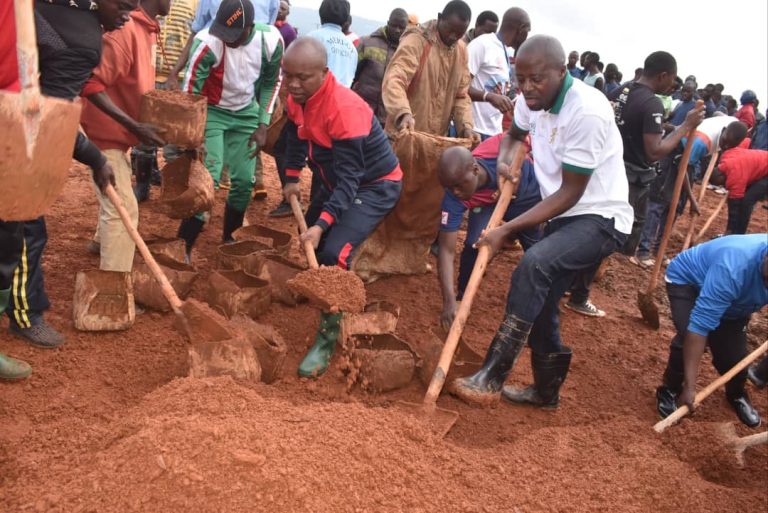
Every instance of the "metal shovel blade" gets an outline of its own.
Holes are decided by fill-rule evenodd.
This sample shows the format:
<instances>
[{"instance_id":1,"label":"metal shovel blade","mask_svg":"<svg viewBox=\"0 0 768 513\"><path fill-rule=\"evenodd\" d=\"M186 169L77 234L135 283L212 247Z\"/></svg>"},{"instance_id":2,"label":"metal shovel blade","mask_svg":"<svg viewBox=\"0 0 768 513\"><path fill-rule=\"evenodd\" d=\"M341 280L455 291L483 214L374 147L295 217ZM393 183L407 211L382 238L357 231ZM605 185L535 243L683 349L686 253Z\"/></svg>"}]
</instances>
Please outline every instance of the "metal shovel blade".
<instances>
[{"instance_id":1,"label":"metal shovel blade","mask_svg":"<svg viewBox=\"0 0 768 513\"><path fill-rule=\"evenodd\" d=\"M660 328L659 313L658 308L654 300L653 295L645 292L638 291L638 300L637 304L642 316L643 320L653 328L657 330Z\"/></svg>"},{"instance_id":2,"label":"metal shovel blade","mask_svg":"<svg viewBox=\"0 0 768 513\"><path fill-rule=\"evenodd\" d=\"M417 417L429 427L431 431L441 438L446 436L459 418L459 412L438 407L435 404L429 405L422 403L414 403L403 401L397 401L396 404L398 408L408 413Z\"/></svg>"}]
</instances>

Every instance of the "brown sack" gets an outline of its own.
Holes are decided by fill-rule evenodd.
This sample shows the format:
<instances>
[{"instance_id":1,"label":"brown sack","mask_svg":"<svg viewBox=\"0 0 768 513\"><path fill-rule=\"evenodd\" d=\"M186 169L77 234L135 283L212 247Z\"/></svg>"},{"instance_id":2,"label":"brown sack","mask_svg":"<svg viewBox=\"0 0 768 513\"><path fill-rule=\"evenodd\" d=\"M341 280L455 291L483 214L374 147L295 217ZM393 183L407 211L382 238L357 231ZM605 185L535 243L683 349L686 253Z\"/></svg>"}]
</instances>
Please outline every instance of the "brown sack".
<instances>
[{"instance_id":1,"label":"brown sack","mask_svg":"<svg viewBox=\"0 0 768 513\"><path fill-rule=\"evenodd\" d=\"M233 236L236 241L256 241L267 245L274 250L276 254L285 257L289 254L293 238L292 234L263 225L257 224L249 224L251 225L241 227L234 232Z\"/></svg>"},{"instance_id":2,"label":"brown sack","mask_svg":"<svg viewBox=\"0 0 768 513\"><path fill-rule=\"evenodd\" d=\"M271 303L271 294L270 287L268 282L241 270L236 271L221 271L213 272L210 277L207 296L208 301L215 310L230 318L237 314L242 314L254 318L258 317L268 310Z\"/></svg>"},{"instance_id":3,"label":"brown sack","mask_svg":"<svg viewBox=\"0 0 768 513\"><path fill-rule=\"evenodd\" d=\"M149 123L161 129L161 135L167 143L190 149L199 148L204 142L207 108L207 100L204 96L190 94L180 91L171 91L155 89L146 93L141 99L139 121L143 123Z\"/></svg>"},{"instance_id":4,"label":"brown sack","mask_svg":"<svg viewBox=\"0 0 768 513\"><path fill-rule=\"evenodd\" d=\"M470 148L471 140L435 136L420 132L406 132L395 140L393 147L403 172L403 187L399 202L367 240L359 247L351 268L365 281L369 282L383 276L395 274L417 274L426 272L427 254L438 233L440 220L440 207L444 193L437 176L437 164L442 151L449 147L458 146Z\"/></svg>"},{"instance_id":5,"label":"brown sack","mask_svg":"<svg viewBox=\"0 0 768 513\"><path fill-rule=\"evenodd\" d=\"M164 214L173 219L182 219L190 217L200 212L210 211L214 202L214 188L213 181L208 171L200 161L185 154L168 164L162 169L161 206Z\"/></svg>"},{"instance_id":6,"label":"brown sack","mask_svg":"<svg viewBox=\"0 0 768 513\"><path fill-rule=\"evenodd\" d=\"M160 285L147 265L142 261L138 261L134 267L132 275L135 300L140 304L148 308L164 312L171 311L170 304L163 293ZM184 300L191 291L193 283L199 274L191 265L179 262L163 254L154 254L155 259L179 297Z\"/></svg>"},{"instance_id":7,"label":"brown sack","mask_svg":"<svg viewBox=\"0 0 768 513\"><path fill-rule=\"evenodd\" d=\"M133 292L130 273L95 270L79 271L76 276L75 291L73 301L73 316L75 328L82 331L108 331L127 330L133 325L135 318L135 309Z\"/></svg>"}]
</instances>

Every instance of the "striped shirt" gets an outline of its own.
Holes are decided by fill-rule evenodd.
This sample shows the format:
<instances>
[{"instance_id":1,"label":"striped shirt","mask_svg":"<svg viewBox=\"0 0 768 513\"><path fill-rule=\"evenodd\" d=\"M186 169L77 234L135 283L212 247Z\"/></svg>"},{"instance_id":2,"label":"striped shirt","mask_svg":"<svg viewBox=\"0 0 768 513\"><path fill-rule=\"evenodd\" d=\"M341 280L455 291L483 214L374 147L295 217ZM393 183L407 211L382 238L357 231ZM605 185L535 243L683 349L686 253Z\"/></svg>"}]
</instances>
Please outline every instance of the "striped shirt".
<instances>
[{"instance_id":1,"label":"striped shirt","mask_svg":"<svg viewBox=\"0 0 768 513\"><path fill-rule=\"evenodd\" d=\"M161 51L157 53L156 67L157 73L157 82L164 83L170 70L178 60L187 41L191 34L191 24L194 19L199 0L173 0L168 15L160 19L161 29L159 39ZM181 72L178 79L182 78Z\"/></svg>"},{"instance_id":2,"label":"striped shirt","mask_svg":"<svg viewBox=\"0 0 768 513\"><path fill-rule=\"evenodd\" d=\"M208 28L196 34L190 53L183 89L187 92L207 96L208 104L232 111L238 111L256 103L260 110L260 124L269 124L281 82L281 62L283 51L283 42L279 32L274 26L257 23L253 28L250 38L241 46L237 48L228 47L219 39L209 34Z\"/></svg>"}]
</instances>

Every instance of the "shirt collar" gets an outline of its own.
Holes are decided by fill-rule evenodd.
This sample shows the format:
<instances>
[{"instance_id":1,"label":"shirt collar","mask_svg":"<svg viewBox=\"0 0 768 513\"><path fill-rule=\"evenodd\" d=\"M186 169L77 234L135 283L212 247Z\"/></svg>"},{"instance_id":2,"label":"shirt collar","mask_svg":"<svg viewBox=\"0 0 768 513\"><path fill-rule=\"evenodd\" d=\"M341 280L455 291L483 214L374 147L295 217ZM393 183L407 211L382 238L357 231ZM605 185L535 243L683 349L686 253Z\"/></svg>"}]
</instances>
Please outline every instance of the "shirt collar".
<instances>
[{"instance_id":1,"label":"shirt collar","mask_svg":"<svg viewBox=\"0 0 768 513\"><path fill-rule=\"evenodd\" d=\"M554 104L549 112L553 114L558 114L562 108L565 98L566 93L570 89L573 84L573 77L566 71L563 83Z\"/></svg>"},{"instance_id":2,"label":"shirt collar","mask_svg":"<svg viewBox=\"0 0 768 513\"><path fill-rule=\"evenodd\" d=\"M320 26L323 28L329 28L339 32L343 32L341 26L336 24L330 23L325 23Z\"/></svg>"}]
</instances>

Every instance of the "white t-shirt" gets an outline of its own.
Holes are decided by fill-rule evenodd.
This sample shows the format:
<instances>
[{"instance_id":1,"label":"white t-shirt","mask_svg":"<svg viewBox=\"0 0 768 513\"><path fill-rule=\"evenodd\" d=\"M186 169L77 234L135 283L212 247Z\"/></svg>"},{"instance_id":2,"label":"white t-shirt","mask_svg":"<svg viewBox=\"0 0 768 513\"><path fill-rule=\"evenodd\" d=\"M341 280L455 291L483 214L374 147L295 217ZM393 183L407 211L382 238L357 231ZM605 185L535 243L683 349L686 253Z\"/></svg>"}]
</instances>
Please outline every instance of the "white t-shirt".
<instances>
[{"instance_id":1,"label":"white t-shirt","mask_svg":"<svg viewBox=\"0 0 768 513\"><path fill-rule=\"evenodd\" d=\"M489 33L480 36L472 40L468 46L468 62L469 72L473 76L471 86L476 89L491 93L506 95L510 89L510 65L504 44L499 39L495 33ZM502 124L503 114L489 102L473 102L472 106L475 131L488 136L496 135L503 132Z\"/></svg>"},{"instance_id":2,"label":"white t-shirt","mask_svg":"<svg viewBox=\"0 0 768 513\"><path fill-rule=\"evenodd\" d=\"M720 137L724 129L733 122L738 121L738 119L732 116L722 115L717 115L706 119L701 122L696 129L697 137L701 138L707 145L707 155L711 155L715 149L719 146Z\"/></svg>"},{"instance_id":3,"label":"white t-shirt","mask_svg":"<svg viewBox=\"0 0 768 513\"><path fill-rule=\"evenodd\" d=\"M630 234L633 220L633 211L628 202L628 186L623 159L623 143L615 121L613 109L603 93L577 80L566 72L564 84L552 108L548 111L532 111L527 107L523 95L519 95L515 105L514 122L518 130L530 132L535 173L543 199L553 194L561 187L563 170L592 175L582 196L574 206L557 217L564 217L592 214L615 220L615 228L621 233Z\"/></svg>"},{"instance_id":4,"label":"white t-shirt","mask_svg":"<svg viewBox=\"0 0 768 513\"><path fill-rule=\"evenodd\" d=\"M584 77L583 82L588 85L594 87L598 79L603 79L604 82L604 75L600 72L597 73L593 75L591 73Z\"/></svg>"}]
</instances>

